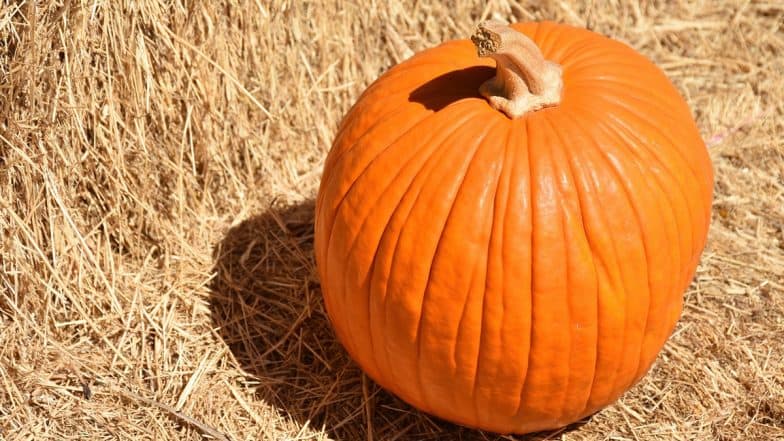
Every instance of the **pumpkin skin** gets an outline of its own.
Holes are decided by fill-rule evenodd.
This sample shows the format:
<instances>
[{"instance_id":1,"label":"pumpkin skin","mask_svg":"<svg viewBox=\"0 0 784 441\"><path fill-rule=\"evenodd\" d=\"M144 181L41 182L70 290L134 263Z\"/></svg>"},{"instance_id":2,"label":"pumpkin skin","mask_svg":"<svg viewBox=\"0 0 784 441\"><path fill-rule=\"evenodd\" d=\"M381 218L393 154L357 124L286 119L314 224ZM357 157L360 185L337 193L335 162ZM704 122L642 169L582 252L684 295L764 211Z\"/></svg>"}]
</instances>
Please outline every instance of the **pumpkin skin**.
<instances>
[{"instance_id":1,"label":"pumpkin skin","mask_svg":"<svg viewBox=\"0 0 784 441\"><path fill-rule=\"evenodd\" d=\"M455 423L502 433L524 433L562 427L613 403L648 371L681 315L683 292L689 285L706 242L711 212L713 173L708 153L685 101L658 67L628 46L583 29L545 22L511 25L534 41L545 57L564 69L561 103L512 119L491 107L477 89L494 74L494 60L479 58L470 40L452 41L419 53L385 73L368 88L345 117L326 160L316 205L315 252L327 314L338 338L353 359L378 384L419 409Z\"/></svg>"}]
</instances>

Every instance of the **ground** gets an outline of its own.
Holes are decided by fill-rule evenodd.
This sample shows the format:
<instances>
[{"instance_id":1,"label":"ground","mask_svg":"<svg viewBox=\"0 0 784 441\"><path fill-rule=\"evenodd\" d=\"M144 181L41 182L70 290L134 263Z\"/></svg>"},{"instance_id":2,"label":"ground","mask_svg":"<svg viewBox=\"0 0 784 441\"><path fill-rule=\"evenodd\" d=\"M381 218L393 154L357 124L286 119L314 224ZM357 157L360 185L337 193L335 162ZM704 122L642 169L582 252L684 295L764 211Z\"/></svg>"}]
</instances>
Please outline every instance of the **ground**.
<instances>
[{"instance_id":1,"label":"ground","mask_svg":"<svg viewBox=\"0 0 784 441\"><path fill-rule=\"evenodd\" d=\"M24 0L0 2L0 440L196 440L200 439L485 440L784 440L784 165L784 4L777 0L700 1L345 1ZM341 117L370 81L409 54L451 38L467 38L478 21L493 17L510 21L549 19L589 28L632 45L663 68L687 100L709 148L716 174L713 220L708 243L692 285L685 294L685 309L679 325L649 374L617 403L570 429L527 437L499 437L431 419L381 390L350 361L334 337L324 313L312 251L314 199L324 160Z\"/></svg>"}]
</instances>

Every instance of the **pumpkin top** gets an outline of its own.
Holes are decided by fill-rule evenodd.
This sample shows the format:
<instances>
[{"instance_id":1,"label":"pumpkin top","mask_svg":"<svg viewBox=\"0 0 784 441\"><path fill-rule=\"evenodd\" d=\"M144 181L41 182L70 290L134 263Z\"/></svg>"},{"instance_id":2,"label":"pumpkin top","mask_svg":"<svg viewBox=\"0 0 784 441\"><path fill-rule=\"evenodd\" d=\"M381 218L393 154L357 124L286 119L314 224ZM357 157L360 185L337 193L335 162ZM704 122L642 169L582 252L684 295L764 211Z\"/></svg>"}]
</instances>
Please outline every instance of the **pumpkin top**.
<instances>
[{"instance_id":1,"label":"pumpkin top","mask_svg":"<svg viewBox=\"0 0 784 441\"><path fill-rule=\"evenodd\" d=\"M563 84L561 67L556 63L546 60L534 42L522 33L498 21L490 21L479 24L477 31L471 38L476 47L479 56L493 58L497 65L496 76L482 84L480 92L494 108L505 113L511 118L517 118L529 112L559 104Z\"/></svg>"}]
</instances>

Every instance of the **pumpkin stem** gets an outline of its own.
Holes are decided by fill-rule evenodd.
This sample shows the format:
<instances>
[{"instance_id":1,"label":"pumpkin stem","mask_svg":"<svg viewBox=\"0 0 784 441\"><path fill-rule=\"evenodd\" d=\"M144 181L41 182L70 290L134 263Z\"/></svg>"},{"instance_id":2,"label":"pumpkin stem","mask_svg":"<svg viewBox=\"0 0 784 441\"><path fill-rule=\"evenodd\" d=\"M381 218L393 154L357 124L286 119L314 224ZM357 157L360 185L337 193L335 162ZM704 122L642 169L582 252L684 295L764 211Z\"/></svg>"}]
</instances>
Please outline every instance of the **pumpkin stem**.
<instances>
[{"instance_id":1,"label":"pumpkin stem","mask_svg":"<svg viewBox=\"0 0 784 441\"><path fill-rule=\"evenodd\" d=\"M479 91L490 103L493 108L503 112L511 118L518 118L529 112L535 111L545 107L557 105L560 101L563 84L561 67L556 63L546 60L534 42L522 33L499 21L487 21L480 24L471 39L476 47L479 56L493 58L496 62L496 76L481 85Z\"/></svg>"}]
</instances>

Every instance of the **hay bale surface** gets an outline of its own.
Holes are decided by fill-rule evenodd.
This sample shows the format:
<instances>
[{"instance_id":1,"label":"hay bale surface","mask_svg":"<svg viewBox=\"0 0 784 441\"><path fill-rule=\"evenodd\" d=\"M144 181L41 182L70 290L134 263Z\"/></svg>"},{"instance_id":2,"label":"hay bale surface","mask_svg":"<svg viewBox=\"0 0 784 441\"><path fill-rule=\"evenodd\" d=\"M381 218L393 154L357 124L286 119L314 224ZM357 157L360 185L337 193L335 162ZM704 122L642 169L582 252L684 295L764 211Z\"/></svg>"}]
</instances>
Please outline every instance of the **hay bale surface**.
<instances>
[{"instance_id":1,"label":"hay bale surface","mask_svg":"<svg viewBox=\"0 0 784 441\"><path fill-rule=\"evenodd\" d=\"M682 320L649 375L618 402L579 427L526 439L599 440L784 440L784 120L784 6L781 2L744 0L673 2L625 1L480 2L396 1L87 1L28 0L0 3L0 438L10 440L195 440L202 439L483 440L506 439L437 421L410 408L365 378L336 342L323 312L312 252L313 200L326 153L339 120L362 90L383 71L414 52L452 38L466 38L480 19L555 20L589 28L629 43L661 66L688 100L708 144L716 168L716 195L709 243L687 296Z\"/></svg>"}]
</instances>

